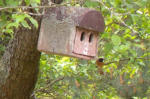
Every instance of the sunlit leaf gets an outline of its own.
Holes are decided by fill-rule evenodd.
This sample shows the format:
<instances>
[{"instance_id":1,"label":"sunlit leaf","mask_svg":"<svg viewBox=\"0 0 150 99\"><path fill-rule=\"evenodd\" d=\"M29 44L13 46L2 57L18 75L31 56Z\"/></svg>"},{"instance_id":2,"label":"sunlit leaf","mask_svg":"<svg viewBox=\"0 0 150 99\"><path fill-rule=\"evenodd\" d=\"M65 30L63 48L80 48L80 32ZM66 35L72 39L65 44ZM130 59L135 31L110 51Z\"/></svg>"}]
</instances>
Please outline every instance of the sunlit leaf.
<instances>
[{"instance_id":1,"label":"sunlit leaf","mask_svg":"<svg viewBox=\"0 0 150 99\"><path fill-rule=\"evenodd\" d=\"M119 36L117 35L113 35L111 38L113 44L116 45L120 45L121 44L121 40Z\"/></svg>"}]
</instances>

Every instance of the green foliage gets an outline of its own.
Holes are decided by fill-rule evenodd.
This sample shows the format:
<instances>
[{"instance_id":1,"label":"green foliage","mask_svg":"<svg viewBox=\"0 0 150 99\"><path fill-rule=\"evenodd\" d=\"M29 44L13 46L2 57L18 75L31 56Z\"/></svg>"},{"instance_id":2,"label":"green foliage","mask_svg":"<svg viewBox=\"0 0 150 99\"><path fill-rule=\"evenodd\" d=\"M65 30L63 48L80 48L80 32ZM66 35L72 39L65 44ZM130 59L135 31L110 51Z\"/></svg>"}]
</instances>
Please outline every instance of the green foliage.
<instances>
[{"instance_id":1,"label":"green foliage","mask_svg":"<svg viewBox=\"0 0 150 99\"><path fill-rule=\"evenodd\" d=\"M43 97L43 95L48 96L55 98L59 98L76 99L91 99L93 96L99 98L108 98L112 99L116 97L117 98L116 92L114 88L110 87L112 88L110 90L104 89L108 87L104 86L99 85L105 83L101 81L104 79L98 74L97 69L95 65L95 61L91 61L79 60L72 58L66 57L62 57L55 55L51 55L51 56L44 54L42 54L40 62L40 72L39 79L36 89L37 87L37 92L36 92L38 97ZM54 84L51 84L57 79L61 78L63 77L65 78L60 80ZM51 85L47 87L48 84Z\"/></svg>"},{"instance_id":2,"label":"green foliage","mask_svg":"<svg viewBox=\"0 0 150 99\"><path fill-rule=\"evenodd\" d=\"M100 52L99 57L104 57L106 65L103 67L104 75L99 75L95 62L95 60L88 61L54 55L50 55L42 54L40 61L40 71L37 85L36 86L35 93L37 97L51 97L54 99L122 99L122 97L126 99L133 97L136 99L148 99L150 96L150 85L149 87L150 80L149 76L150 76L150 0L65 0L64 3L67 6L79 6L91 8L101 11L102 15L104 16L106 28L105 27L105 32L100 34L99 51ZM8 41L6 34L13 36L14 29L16 29L20 27L31 28L30 26L33 25L38 29L38 24L34 17L30 15L29 10L27 9L15 8L17 9L12 9L0 10L0 38L1 36L0 42L4 42L0 46L0 55L5 49L5 40ZM36 7L41 4L40 0L24 0L24 2L21 0L0 0L0 7L17 7L23 5L32 7ZM39 9L35 8L34 13L39 13Z\"/></svg>"},{"instance_id":3,"label":"green foliage","mask_svg":"<svg viewBox=\"0 0 150 99\"><path fill-rule=\"evenodd\" d=\"M30 22L34 25L37 29L38 28L38 24L36 20L32 17L29 15L27 10L21 9L19 7L17 8L17 6L22 5L20 4L24 2L21 0L3 0L0 2L0 6L3 6L4 8L7 7L16 7L15 9L6 9L6 11L4 10L3 12L3 9L0 13L1 14L0 19L0 34L1 32L0 36L4 35L2 34L4 33L8 33L12 35L14 35L11 33L13 33L15 28L19 28L19 26L23 26L23 27L31 29L29 28L31 28L29 24ZM29 7L30 5L34 7L39 5L37 4L40 4L40 0L25 0L25 2ZM27 21L30 20L30 21L31 22ZM36 10L38 10L37 8Z\"/></svg>"},{"instance_id":4,"label":"green foliage","mask_svg":"<svg viewBox=\"0 0 150 99\"><path fill-rule=\"evenodd\" d=\"M61 57L57 56L48 56L56 63L49 62L53 64L49 66L57 69L53 70L60 70L60 68L65 67L60 71L54 74L49 73L51 79L53 74L57 75L65 77L64 80L59 81L58 83L65 82L60 85L65 86L69 88L61 94L54 95L55 99L59 97L64 98L66 97L70 99L89 99L93 98L100 99L120 99L120 96L125 98L138 97L149 97L149 84L148 86L149 81L148 76L150 75L148 70L150 62L149 57L150 45L148 44L150 35L149 26L150 28L149 21L150 16L149 11L149 6L145 6L150 2L147 0L143 1L137 0L132 1L128 0L113 0L93 1L87 0L83 2L82 0L78 1L79 0L70 2L73 6L84 6L90 8L94 8L101 11L104 15L106 27L105 32L100 35L101 40L100 45L100 51L101 53L99 57L104 57L105 61L109 65L105 65L103 69L105 71L105 75L99 75L96 68L95 61L82 61L74 59L70 62L70 58ZM57 89L53 89L57 92L62 88L57 87ZM49 92L51 94L55 94L50 92ZM56 58L59 57L59 60ZM44 54L41 56L45 56ZM65 59L65 61L61 61ZM52 78L55 79L57 78Z\"/></svg>"}]
</instances>

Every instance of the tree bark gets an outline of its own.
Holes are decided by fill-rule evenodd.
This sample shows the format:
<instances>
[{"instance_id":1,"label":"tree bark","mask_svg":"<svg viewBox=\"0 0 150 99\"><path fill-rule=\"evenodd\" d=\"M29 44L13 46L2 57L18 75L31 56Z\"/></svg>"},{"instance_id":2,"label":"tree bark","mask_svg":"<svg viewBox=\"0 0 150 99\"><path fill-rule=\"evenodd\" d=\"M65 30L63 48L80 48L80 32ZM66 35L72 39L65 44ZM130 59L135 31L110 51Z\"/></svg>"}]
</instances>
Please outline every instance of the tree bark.
<instances>
[{"instance_id":1,"label":"tree bark","mask_svg":"<svg viewBox=\"0 0 150 99\"><path fill-rule=\"evenodd\" d=\"M40 57L40 53L41 52L37 51L37 43L39 32L40 27L38 29L37 29L33 26L32 25L31 29L28 29L21 27L16 31L14 36L13 40L10 41L6 50L0 62L0 99L29 99L35 86L36 80L37 82L38 68L39 70L38 65ZM41 22L41 18L37 18L38 19L39 27Z\"/></svg>"}]
</instances>

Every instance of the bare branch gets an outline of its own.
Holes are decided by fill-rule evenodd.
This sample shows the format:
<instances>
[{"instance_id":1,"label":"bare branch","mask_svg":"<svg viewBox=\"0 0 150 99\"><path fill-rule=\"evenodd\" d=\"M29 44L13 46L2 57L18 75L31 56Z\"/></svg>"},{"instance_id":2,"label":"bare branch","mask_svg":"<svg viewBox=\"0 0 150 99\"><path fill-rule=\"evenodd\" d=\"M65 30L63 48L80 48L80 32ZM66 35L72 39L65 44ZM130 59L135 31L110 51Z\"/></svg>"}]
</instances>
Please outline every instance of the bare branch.
<instances>
[{"instance_id":1,"label":"bare branch","mask_svg":"<svg viewBox=\"0 0 150 99\"><path fill-rule=\"evenodd\" d=\"M24 9L33 9L37 8L41 9L46 8L56 7L68 4L69 3L57 4L52 3L51 5L45 6L38 6L34 7L28 6L22 6L8 7L4 7L0 6L0 11L2 10L15 9L19 9L17 8Z\"/></svg>"},{"instance_id":2,"label":"bare branch","mask_svg":"<svg viewBox=\"0 0 150 99\"><path fill-rule=\"evenodd\" d=\"M128 61L132 59L130 58L124 58L126 59L121 59L118 61L114 61L106 63L103 65L108 65L114 63L115 63L123 61ZM134 58L134 60L141 59L146 60L150 60L150 59L146 58L136 57L138 58Z\"/></svg>"},{"instance_id":3,"label":"bare branch","mask_svg":"<svg viewBox=\"0 0 150 99\"><path fill-rule=\"evenodd\" d=\"M40 13L36 13L24 12L13 12L13 14L27 14L33 16L43 16L45 14Z\"/></svg>"},{"instance_id":4,"label":"bare branch","mask_svg":"<svg viewBox=\"0 0 150 99\"><path fill-rule=\"evenodd\" d=\"M20 8L21 9L28 9L41 8L39 9L44 8L48 8L55 7L51 5L49 6L38 6L34 7L26 6L21 6L9 7L0 7L0 11L1 10L14 9Z\"/></svg>"},{"instance_id":5,"label":"bare branch","mask_svg":"<svg viewBox=\"0 0 150 99\"><path fill-rule=\"evenodd\" d=\"M51 86L57 82L64 79L64 77L59 77L61 78L58 78L50 83L49 86Z\"/></svg>"},{"instance_id":6,"label":"bare branch","mask_svg":"<svg viewBox=\"0 0 150 99\"><path fill-rule=\"evenodd\" d=\"M35 91L34 92L34 93L42 91L49 87L54 86L52 85L59 81L64 79L66 77L61 77L59 78L58 78L54 80L48 84L46 86Z\"/></svg>"}]
</instances>

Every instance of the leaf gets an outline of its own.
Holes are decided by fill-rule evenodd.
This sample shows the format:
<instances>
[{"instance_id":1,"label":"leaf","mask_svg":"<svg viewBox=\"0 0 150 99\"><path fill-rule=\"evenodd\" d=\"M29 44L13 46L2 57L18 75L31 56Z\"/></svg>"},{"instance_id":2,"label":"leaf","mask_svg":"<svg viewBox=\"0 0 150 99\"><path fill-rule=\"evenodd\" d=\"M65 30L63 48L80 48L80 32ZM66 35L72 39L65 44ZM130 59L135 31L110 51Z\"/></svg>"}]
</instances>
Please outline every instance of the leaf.
<instances>
[{"instance_id":1,"label":"leaf","mask_svg":"<svg viewBox=\"0 0 150 99\"><path fill-rule=\"evenodd\" d=\"M0 6L3 6L4 4L2 0L0 0Z\"/></svg>"},{"instance_id":2,"label":"leaf","mask_svg":"<svg viewBox=\"0 0 150 99\"><path fill-rule=\"evenodd\" d=\"M137 2L134 3L141 7L145 7L145 6L148 2L150 0L140 0Z\"/></svg>"},{"instance_id":3,"label":"leaf","mask_svg":"<svg viewBox=\"0 0 150 99\"><path fill-rule=\"evenodd\" d=\"M26 15L24 14L13 14L12 17L15 21L15 23L19 23L18 24L25 19Z\"/></svg>"},{"instance_id":4,"label":"leaf","mask_svg":"<svg viewBox=\"0 0 150 99\"><path fill-rule=\"evenodd\" d=\"M3 32L10 33L14 33L13 29L7 29Z\"/></svg>"},{"instance_id":5,"label":"leaf","mask_svg":"<svg viewBox=\"0 0 150 99\"><path fill-rule=\"evenodd\" d=\"M121 43L121 38L117 35L113 35L111 38L113 44L116 45L120 45Z\"/></svg>"},{"instance_id":6,"label":"leaf","mask_svg":"<svg viewBox=\"0 0 150 99\"><path fill-rule=\"evenodd\" d=\"M0 27L3 27L6 23L6 21L0 21Z\"/></svg>"},{"instance_id":7,"label":"leaf","mask_svg":"<svg viewBox=\"0 0 150 99\"><path fill-rule=\"evenodd\" d=\"M119 48L119 52L122 52L123 54L127 54L125 53L126 51L127 49L128 51L129 46L127 45L120 45Z\"/></svg>"},{"instance_id":8,"label":"leaf","mask_svg":"<svg viewBox=\"0 0 150 99\"><path fill-rule=\"evenodd\" d=\"M112 50L113 46L113 44L111 43L106 43L104 47L104 49L105 53L110 54L108 53L112 51L109 50Z\"/></svg>"},{"instance_id":9,"label":"leaf","mask_svg":"<svg viewBox=\"0 0 150 99\"><path fill-rule=\"evenodd\" d=\"M102 38L109 38L110 34L107 32L106 32L102 34L101 37Z\"/></svg>"},{"instance_id":10,"label":"leaf","mask_svg":"<svg viewBox=\"0 0 150 99\"><path fill-rule=\"evenodd\" d=\"M0 51L5 51L5 46L1 45L0 46Z\"/></svg>"},{"instance_id":11,"label":"leaf","mask_svg":"<svg viewBox=\"0 0 150 99\"><path fill-rule=\"evenodd\" d=\"M6 26L6 30L7 29L14 27L18 28L19 24L15 22L14 23L10 23Z\"/></svg>"},{"instance_id":12,"label":"leaf","mask_svg":"<svg viewBox=\"0 0 150 99\"><path fill-rule=\"evenodd\" d=\"M26 4L26 5L30 5L30 0L24 0Z\"/></svg>"},{"instance_id":13,"label":"leaf","mask_svg":"<svg viewBox=\"0 0 150 99\"><path fill-rule=\"evenodd\" d=\"M29 19L33 25L37 28L38 28L38 24L36 20L34 18L30 17Z\"/></svg>"},{"instance_id":14,"label":"leaf","mask_svg":"<svg viewBox=\"0 0 150 99\"><path fill-rule=\"evenodd\" d=\"M31 28L25 20L24 20L20 23L26 28L32 29Z\"/></svg>"},{"instance_id":15,"label":"leaf","mask_svg":"<svg viewBox=\"0 0 150 99\"><path fill-rule=\"evenodd\" d=\"M6 0L6 2L4 2L8 5L6 6L13 6L13 7L17 6L22 2L19 0Z\"/></svg>"},{"instance_id":16,"label":"leaf","mask_svg":"<svg viewBox=\"0 0 150 99\"><path fill-rule=\"evenodd\" d=\"M88 0L85 2L85 6L89 8L94 8L98 6L99 5L98 2Z\"/></svg>"},{"instance_id":17,"label":"leaf","mask_svg":"<svg viewBox=\"0 0 150 99\"><path fill-rule=\"evenodd\" d=\"M41 4L39 3L42 1L38 0L29 0L33 3Z\"/></svg>"}]
</instances>

